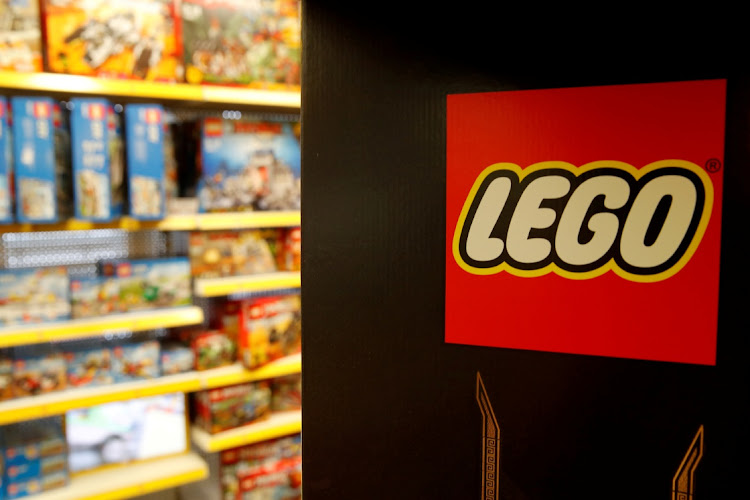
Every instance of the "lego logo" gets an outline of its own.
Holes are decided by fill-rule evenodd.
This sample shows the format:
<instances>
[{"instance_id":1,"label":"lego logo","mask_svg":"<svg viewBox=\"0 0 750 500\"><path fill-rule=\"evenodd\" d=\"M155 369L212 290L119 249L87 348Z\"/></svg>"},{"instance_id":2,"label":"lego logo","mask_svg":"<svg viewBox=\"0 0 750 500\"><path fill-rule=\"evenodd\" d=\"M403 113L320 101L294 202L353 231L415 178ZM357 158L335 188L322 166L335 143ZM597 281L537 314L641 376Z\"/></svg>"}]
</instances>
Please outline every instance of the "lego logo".
<instances>
[{"instance_id":1,"label":"lego logo","mask_svg":"<svg viewBox=\"0 0 750 500\"><path fill-rule=\"evenodd\" d=\"M707 173L695 164L680 160L664 160L637 169L622 162L603 161L591 163L578 168L565 162L542 162L522 170L515 164L500 163L485 169L476 180L466 200L454 233L453 254L460 267L473 274L488 275L506 271L517 276L534 277L552 272L571 279L587 279L601 275L610 270L622 277L636 282L653 282L668 278L685 266L697 248L708 224L713 203L713 187Z\"/></svg>"},{"instance_id":2,"label":"lego logo","mask_svg":"<svg viewBox=\"0 0 750 500\"><path fill-rule=\"evenodd\" d=\"M48 104L44 102L35 102L34 105L34 116L37 118L47 118L50 114Z\"/></svg>"},{"instance_id":3,"label":"lego logo","mask_svg":"<svg viewBox=\"0 0 750 500\"><path fill-rule=\"evenodd\" d=\"M92 120L99 120L103 119L104 115L103 105L98 104L91 104L89 108L89 118Z\"/></svg>"}]
</instances>

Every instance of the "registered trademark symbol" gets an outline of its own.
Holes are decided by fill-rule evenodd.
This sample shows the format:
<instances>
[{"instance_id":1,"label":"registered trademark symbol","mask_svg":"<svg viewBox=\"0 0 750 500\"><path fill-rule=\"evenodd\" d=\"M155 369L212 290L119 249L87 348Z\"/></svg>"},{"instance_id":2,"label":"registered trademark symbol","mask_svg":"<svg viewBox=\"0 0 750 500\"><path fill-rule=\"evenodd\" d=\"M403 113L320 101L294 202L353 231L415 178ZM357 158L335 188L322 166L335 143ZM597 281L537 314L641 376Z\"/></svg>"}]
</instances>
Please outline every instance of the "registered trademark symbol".
<instances>
[{"instance_id":1,"label":"registered trademark symbol","mask_svg":"<svg viewBox=\"0 0 750 500\"><path fill-rule=\"evenodd\" d=\"M718 172L721 168L721 162L719 159L713 158L706 161L705 166L706 171L713 173Z\"/></svg>"}]
</instances>

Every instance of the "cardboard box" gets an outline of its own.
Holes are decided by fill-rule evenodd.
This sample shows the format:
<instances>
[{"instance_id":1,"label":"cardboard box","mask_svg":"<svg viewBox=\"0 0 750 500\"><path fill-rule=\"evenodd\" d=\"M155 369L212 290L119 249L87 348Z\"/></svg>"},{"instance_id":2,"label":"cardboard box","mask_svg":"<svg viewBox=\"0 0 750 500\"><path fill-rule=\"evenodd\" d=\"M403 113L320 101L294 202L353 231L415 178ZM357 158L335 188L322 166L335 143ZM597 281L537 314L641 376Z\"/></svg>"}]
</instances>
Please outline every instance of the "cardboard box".
<instances>
[{"instance_id":1,"label":"cardboard box","mask_svg":"<svg viewBox=\"0 0 750 500\"><path fill-rule=\"evenodd\" d=\"M8 120L10 112L7 99L0 95L0 223L11 223L14 221L13 168L11 149L12 140L10 131L9 120Z\"/></svg>"},{"instance_id":2,"label":"cardboard box","mask_svg":"<svg viewBox=\"0 0 750 500\"><path fill-rule=\"evenodd\" d=\"M202 121L201 140L201 162L198 195L201 212L223 212L269 210L299 210L301 201L301 181L300 122L251 121L247 120L226 120L215 118L207 118Z\"/></svg>"},{"instance_id":3,"label":"cardboard box","mask_svg":"<svg viewBox=\"0 0 750 500\"><path fill-rule=\"evenodd\" d=\"M37 72L42 70L42 34L40 26L40 20L38 0L0 0L0 70L5 70L21 72Z\"/></svg>"},{"instance_id":4,"label":"cardboard box","mask_svg":"<svg viewBox=\"0 0 750 500\"><path fill-rule=\"evenodd\" d=\"M103 315L127 311L125 302L120 301L120 286L116 278L95 276L93 277L81 277L71 278L70 287L71 317L76 318L99 317Z\"/></svg>"},{"instance_id":5,"label":"cardboard box","mask_svg":"<svg viewBox=\"0 0 750 500\"><path fill-rule=\"evenodd\" d=\"M96 342L88 341L81 344L67 347L64 355L67 366L67 373L68 385L71 387L78 387L104 385L110 384L114 382L114 378L112 372L112 350L106 346L96 345Z\"/></svg>"},{"instance_id":6,"label":"cardboard box","mask_svg":"<svg viewBox=\"0 0 750 500\"><path fill-rule=\"evenodd\" d=\"M126 165L128 184L129 215L137 219L146 220L161 220L166 214L166 199L163 133L163 107L157 104L127 104L125 108L125 127Z\"/></svg>"},{"instance_id":7,"label":"cardboard box","mask_svg":"<svg viewBox=\"0 0 750 500\"><path fill-rule=\"evenodd\" d=\"M179 27L175 0L41 0L47 71L112 78L175 82L184 80Z\"/></svg>"},{"instance_id":8,"label":"cardboard box","mask_svg":"<svg viewBox=\"0 0 750 500\"><path fill-rule=\"evenodd\" d=\"M69 276L65 267L55 266L54 267L11 269L0 270L0 325L24 324L69 319L71 315L71 307L69 299Z\"/></svg>"},{"instance_id":9,"label":"cardboard box","mask_svg":"<svg viewBox=\"0 0 750 500\"><path fill-rule=\"evenodd\" d=\"M236 85L275 90L300 91L301 26L298 0L264 0L253 2L241 0L226 0L219 2L212 0L183 0L181 5L186 75L187 83Z\"/></svg>"},{"instance_id":10,"label":"cardboard box","mask_svg":"<svg viewBox=\"0 0 750 500\"><path fill-rule=\"evenodd\" d=\"M192 294L189 259L185 257L166 257L150 259L137 259L129 260L125 259L105 260L99 262L99 268L101 276L116 279L119 297L118 311L128 311L183 306L192 304Z\"/></svg>"},{"instance_id":11,"label":"cardboard box","mask_svg":"<svg viewBox=\"0 0 750 500\"><path fill-rule=\"evenodd\" d=\"M150 379L160 376L160 345L158 341L152 340L126 343L113 348L113 353L112 374L116 383L137 380Z\"/></svg>"},{"instance_id":12,"label":"cardboard box","mask_svg":"<svg viewBox=\"0 0 750 500\"><path fill-rule=\"evenodd\" d=\"M62 353L49 350L41 347L31 347L21 350L17 349L13 367L13 392L16 397L31 396L59 391L67 388L67 372L65 359Z\"/></svg>"},{"instance_id":13,"label":"cardboard box","mask_svg":"<svg viewBox=\"0 0 750 500\"><path fill-rule=\"evenodd\" d=\"M266 419L270 416L270 405L271 393L268 381L260 381L196 392L196 424L207 432L212 434Z\"/></svg>"}]
</instances>

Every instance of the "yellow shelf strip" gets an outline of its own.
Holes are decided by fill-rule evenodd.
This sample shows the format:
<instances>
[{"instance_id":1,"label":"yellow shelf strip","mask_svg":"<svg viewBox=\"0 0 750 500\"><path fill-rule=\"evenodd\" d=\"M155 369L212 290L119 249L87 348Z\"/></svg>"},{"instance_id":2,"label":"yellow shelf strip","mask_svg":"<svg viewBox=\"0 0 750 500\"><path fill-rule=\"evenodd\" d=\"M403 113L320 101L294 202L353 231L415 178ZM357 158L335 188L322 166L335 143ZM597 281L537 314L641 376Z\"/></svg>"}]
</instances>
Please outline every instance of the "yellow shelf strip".
<instances>
[{"instance_id":1,"label":"yellow shelf strip","mask_svg":"<svg viewBox=\"0 0 750 500\"><path fill-rule=\"evenodd\" d=\"M23 397L0 402L0 425L61 414L73 409L88 407L111 402L179 392L191 392L293 374L301 372L301 355L297 354L273 362L256 370L250 371L243 368L239 363L229 366L203 371L195 371L147 380L119 383L102 386L69 389L36 396Z\"/></svg>"},{"instance_id":2,"label":"yellow shelf strip","mask_svg":"<svg viewBox=\"0 0 750 500\"><path fill-rule=\"evenodd\" d=\"M178 307L109 315L92 318L85 318L43 323L10 326L0 328L0 347L34 344L90 337L101 336L111 333L132 332L163 328L201 324L204 319L203 309L197 306L183 306Z\"/></svg>"},{"instance_id":3,"label":"yellow shelf strip","mask_svg":"<svg viewBox=\"0 0 750 500\"><path fill-rule=\"evenodd\" d=\"M191 430L192 439L195 446L208 453L216 452L293 434L300 433L302 428L301 411L288 411L272 414L269 419L212 435L194 426Z\"/></svg>"},{"instance_id":4,"label":"yellow shelf strip","mask_svg":"<svg viewBox=\"0 0 750 500\"><path fill-rule=\"evenodd\" d=\"M99 229L117 229L129 231L149 230L174 231L240 229L287 227L299 226L301 222L301 216L299 211L274 211L260 212L175 215L169 215L160 221L141 221L128 217L109 222L99 222L78 220L72 219L61 223L41 224L22 223L16 224L0 225L0 233L55 231L94 230Z\"/></svg>"},{"instance_id":5,"label":"yellow shelf strip","mask_svg":"<svg viewBox=\"0 0 750 500\"><path fill-rule=\"evenodd\" d=\"M109 79L75 75L48 73L23 73L8 71L0 71L0 88L74 95L94 95L175 101L203 102L219 104L261 106L299 109L301 105L301 95L299 91L265 90L240 87L197 85L182 83L167 83L119 79Z\"/></svg>"},{"instance_id":6,"label":"yellow shelf strip","mask_svg":"<svg viewBox=\"0 0 750 500\"><path fill-rule=\"evenodd\" d=\"M203 278L194 280L194 295L201 297L215 297L224 296L235 294L270 291L294 288L299 288L301 285L301 276L300 272L277 272L264 274L207 279Z\"/></svg>"},{"instance_id":7,"label":"yellow shelf strip","mask_svg":"<svg viewBox=\"0 0 750 500\"><path fill-rule=\"evenodd\" d=\"M132 498L151 493L206 479L209 474L208 464L194 452L94 471L74 476L66 487L48 491L28 498L35 500L111 500Z\"/></svg>"}]
</instances>

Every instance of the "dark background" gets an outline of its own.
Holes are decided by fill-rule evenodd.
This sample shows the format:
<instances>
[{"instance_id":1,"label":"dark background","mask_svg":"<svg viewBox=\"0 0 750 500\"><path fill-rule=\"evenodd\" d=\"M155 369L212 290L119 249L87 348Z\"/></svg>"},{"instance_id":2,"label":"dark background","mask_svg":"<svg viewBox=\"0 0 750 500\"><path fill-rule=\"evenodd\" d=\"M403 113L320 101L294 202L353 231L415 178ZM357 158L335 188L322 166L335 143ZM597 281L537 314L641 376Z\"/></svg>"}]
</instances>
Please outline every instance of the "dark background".
<instances>
[{"instance_id":1,"label":"dark background","mask_svg":"<svg viewBox=\"0 0 750 500\"><path fill-rule=\"evenodd\" d=\"M501 427L501 499L671 499L671 481L699 426L705 425L705 452L696 474L695 500L724 499L743 493L750 446L750 362L748 358L746 233L750 187L750 83L740 62L726 62L726 46L708 46L706 36L686 36L686 26L629 24L615 14L605 19L547 16L558 28L551 30L530 14L522 16L476 4L453 4L448 11L434 2L420 10L391 2L359 4L312 1L303 4L302 162L303 208L303 458L305 499L481 499L481 415L475 398L476 374L480 372ZM717 366L711 367L451 345L444 344L445 96L449 93L684 80L727 77L728 91L718 352Z\"/></svg>"}]
</instances>

